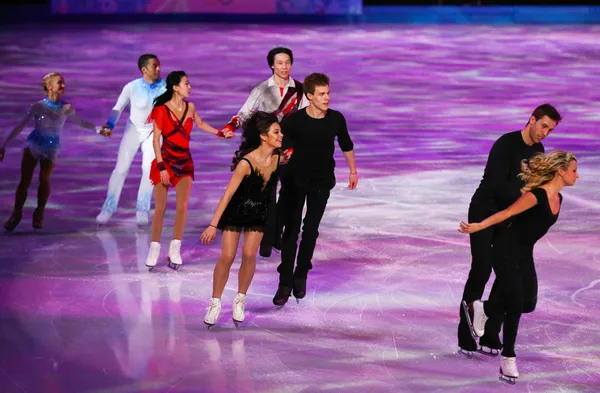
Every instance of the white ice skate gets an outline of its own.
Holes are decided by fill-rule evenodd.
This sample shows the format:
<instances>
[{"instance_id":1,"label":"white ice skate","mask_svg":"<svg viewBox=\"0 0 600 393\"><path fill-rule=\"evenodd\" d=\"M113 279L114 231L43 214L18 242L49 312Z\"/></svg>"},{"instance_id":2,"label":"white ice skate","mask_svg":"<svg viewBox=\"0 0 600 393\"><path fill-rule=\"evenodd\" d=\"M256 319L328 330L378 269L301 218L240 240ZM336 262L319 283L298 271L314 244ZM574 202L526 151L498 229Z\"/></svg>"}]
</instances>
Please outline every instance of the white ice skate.
<instances>
[{"instance_id":1,"label":"white ice skate","mask_svg":"<svg viewBox=\"0 0 600 393\"><path fill-rule=\"evenodd\" d=\"M488 318L485 313L483 309L483 304L481 301L477 300L472 303L471 308L463 299L462 303L463 311L465 315L467 323L471 331L473 338L476 339L483 336L485 331L485 324Z\"/></svg>"},{"instance_id":2,"label":"white ice skate","mask_svg":"<svg viewBox=\"0 0 600 393\"><path fill-rule=\"evenodd\" d=\"M112 216L114 214L105 210L102 210L98 216L96 217L96 221L98 225L104 225Z\"/></svg>"},{"instance_id":3,"label":"white ice skate","mask_svg":"<svg viewBox=\"0 0 600 393\"><path fill-rule=\"evenodd\" d=\"M499 379L504 382L514 385L519 375L517 368L516 357L506 357L502 356L500 360L500 371L499 369L500 374Z\"/></svg>"},{"instance_id":4,"label":"white ice skate","mask_svg":"<svg viewBox=\"0 0 600 393\"><path fill-rule=\"evenodd\" d=\"M148 225L149 220L148 219L148 213L144 211L136 211L136 221L138 226L144 226Z\"/></svg>"},{"instance_id":5,"label":"white ice skate","mask_svg":"<svg viewBox=\"0 0 600 393\"><path fill-rule=\"evenodd\" d=\"M240 323L244 321L245 317L244 311L245 299L245 295L240 293L238 293L235 298L233 304L233 311L232 318L236 327Z\"/></svg>"},{"instance_id":6,"label":"white ice skate","mask_svg":"<svg viewBox=\"0 0 600 393\"><path fill-rule=\"evenodd\" d=\"M181 240L173 239L170 244L168 256L168 267L175 270L179 269L183 262L182 261L180 253L181 245Z\"/></svg>"},{"instance_id":7,"label":"white ice skate","mask_svg":"<svg viewBox=\"0 0 600 393\"><path fill-rule=\"evenodd\" d=\"M211 300L204 319L204 323L207 325L209 329L215 324L219 316L221 309L222 304L220 299L216 298L212 298Z\"/></svg>"},{"instance_id":8,"label":"white ice skate","mask_svg":"<svg viewBox=\"0 0 600 393\"><path fill-rule=\"evenodd\" d=\"M150 271L155 267L159 258L160 254L160 243L158 242L151 242L150 247L149 253L145 263L149 270Z\"/></svg>"}]
</instances>

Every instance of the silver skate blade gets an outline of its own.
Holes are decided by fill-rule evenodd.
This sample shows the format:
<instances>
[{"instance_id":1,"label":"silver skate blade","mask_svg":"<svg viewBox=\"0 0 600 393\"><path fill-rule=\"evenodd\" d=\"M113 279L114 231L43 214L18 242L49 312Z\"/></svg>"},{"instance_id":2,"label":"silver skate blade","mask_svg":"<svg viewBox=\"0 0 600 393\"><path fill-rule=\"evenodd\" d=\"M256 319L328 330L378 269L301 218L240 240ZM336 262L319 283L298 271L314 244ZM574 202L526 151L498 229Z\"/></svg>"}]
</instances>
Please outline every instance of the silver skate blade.
<instances>
[{"instance_id":1,"label":"silver skate blade","mask_svg":"<svg viewBox=\"0 0 600 393\"><path fill-rule=\"evenodd\" d=\"M477 340L479 338L475 332L474 328L466 301L463 300L461 304L462 304L463 311L465 315L467 323L469 327L473 339Z\"/></svg>"},{"instance_id":2,"label":"silver skate blade","mask_svg":"<svg viewBox=\"0 0 600 393\"><path fill-rule=\"evenodd\" d=\"M500 375L499 378L499 380L506 383L511 385L515 385L516 383L516 379L515 377L511 377L503 375Z\"/></svg>"},{"instance_id":3,"label":"silver skate blade","mask_svg":"<svg viewBox=\"0 0 600 393\"><path fill-rule=\"evenodd\" d=\"M468 351L461 348L459 348L457 352L459 354L464 356L469 359L473 359L475 355L475 352L473 351Z\"/></svg>"},{"instance_id":4,"label":"silver skate blade","mask_svg":"<svg viewBox=\"0 0 600 393\"><path fill-rule=\"evenodd\" d=\"M480 346L477 350L477 352L490 357L497 357L500 355L500 351L499 349L491 348L484 346Z\"/></svg>"}]
</instances>

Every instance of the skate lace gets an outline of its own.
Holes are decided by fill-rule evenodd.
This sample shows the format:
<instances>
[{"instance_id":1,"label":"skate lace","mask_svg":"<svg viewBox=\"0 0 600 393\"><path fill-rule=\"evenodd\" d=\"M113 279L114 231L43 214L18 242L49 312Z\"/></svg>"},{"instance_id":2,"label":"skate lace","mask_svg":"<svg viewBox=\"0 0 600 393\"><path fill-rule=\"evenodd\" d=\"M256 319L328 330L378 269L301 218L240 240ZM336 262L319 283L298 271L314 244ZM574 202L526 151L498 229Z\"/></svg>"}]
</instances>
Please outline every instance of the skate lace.
<instances>
[{"instance_id":1,"label":"skate lace","mask_svg":"<svg viewBox=\"0 0 600 393\"><path fill-rule=\"evenodd\" d=\"M245 297L238 297L236 296L235 300L234 298L234 303L237 305L241 304L241 305L245 304Z\"/></svg>"},{"instance_id":2,"label":"skate lace","mask_svg":"<svg viewBox=\"0 0 600 393\"><path fill-rule=\"evenodd\" d=\"M220 302L211 301L207 309L209 315L213 315L220 311L221 306L220 303Z\"/></svg>"}]
</instances>

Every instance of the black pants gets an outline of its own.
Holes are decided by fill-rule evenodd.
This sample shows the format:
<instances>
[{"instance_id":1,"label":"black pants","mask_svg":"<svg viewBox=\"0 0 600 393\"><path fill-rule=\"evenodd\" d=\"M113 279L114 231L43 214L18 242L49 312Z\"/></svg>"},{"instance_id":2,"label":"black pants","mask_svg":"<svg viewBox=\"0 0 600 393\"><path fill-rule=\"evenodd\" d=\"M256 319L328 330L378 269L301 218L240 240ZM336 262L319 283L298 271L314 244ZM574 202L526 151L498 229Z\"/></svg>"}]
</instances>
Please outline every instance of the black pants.
<instances>
[{"instance_id":1,"label":"black pants","mask_svg":"<svg viewBox=\"0 0 600 393\"><path fill-rule=\"evenodd\" d=\"M484 311L490 318L486 324L485 331L488 336L488 327L491 334L497 334L499 327L498 321L504 322L503 333L503 345L502 356L511 357L516 356L514 349L521 314L534 311L537 303L538 283L533 257L533 248L524 249L509 241L499 240L495 242L494 267L496 278L488 301L484 302Z\"/></svg>"},{"instance_id":2,"label":"black pants","mask_svg":"<svg viewBox=\"0 0 600 393\"><path fill-rule=\"evenodd\" d=\"M319 234L318 229L325 210L330 193L330 187L308 186L300 186L292 181L286 188L286 210L283 215L284 230L282 239L281 262L277 270L280 275L279 286L293 287L293 276L305 277L312 268L312 259L317 239ZM302 236L299 248L297 243L302 222L303 220ZM306 202L306 214L302 221L302 214Z\"/></svg>"},{"instance_id":3,"label":"black pants","mask_svg":"<svg viewBox=\"0 0 600 393\"><path fill-rule=\"evenodd\" d=\"M279 198L277 198L277 191L274 187L271 197L267 221L260 247L261 254L271 254L272 248L282 249L282 237L284 217L285 213L288 209L286 196L288 194L286 186L289 180L286 176L288 172L286 165L279 167L280 185Z\"/></svg>"},{"instance_id":4,"label":"black pants","mask_svg":"<svg viewBox=\"0 0 600 393\"><path fill-rule=\"evenodd\" d=\"M495 233L498 227L494 226L470 235L470 244L472 259L471 266L467 281L464 288L462 299L469 303L481 298L492 271L493 254L492 250ZM463 350L474 351L478 348L472 336L461 306L459 310L460 320L458 327L458 344ZM496 212L494 209L484 202L472 201L469 207L468 218L468 222L480 222ZM496 327L499 331L500 326Z\"/></svg>"}]
</instances>

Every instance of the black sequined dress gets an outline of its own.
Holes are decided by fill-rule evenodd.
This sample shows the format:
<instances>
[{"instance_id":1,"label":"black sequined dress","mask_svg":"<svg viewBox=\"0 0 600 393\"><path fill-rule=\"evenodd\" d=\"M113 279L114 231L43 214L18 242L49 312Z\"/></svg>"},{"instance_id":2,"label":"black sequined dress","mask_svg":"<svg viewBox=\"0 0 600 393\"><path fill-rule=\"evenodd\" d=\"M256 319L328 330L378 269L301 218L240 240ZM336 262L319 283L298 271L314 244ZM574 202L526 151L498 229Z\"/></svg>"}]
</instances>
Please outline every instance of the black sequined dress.
<instances>
[{"instance_id":1,"label":"black sequined dress","mask_svg":"<svg viewBox=\"0 0 600 393\"><path fill-rule=\"evenodd\" d=\"M279 165L279 155L272 166L270 173L264 174L254 167L251 161L245 157L241 159L245 161L250 165L251 173L245 176L231 199L222 216L217 227L224 231L247 232L252 231L263 232L267 221L271 195L273 190L277 185L279 177L278 171Z\"/></svg>"}]
</instances>

